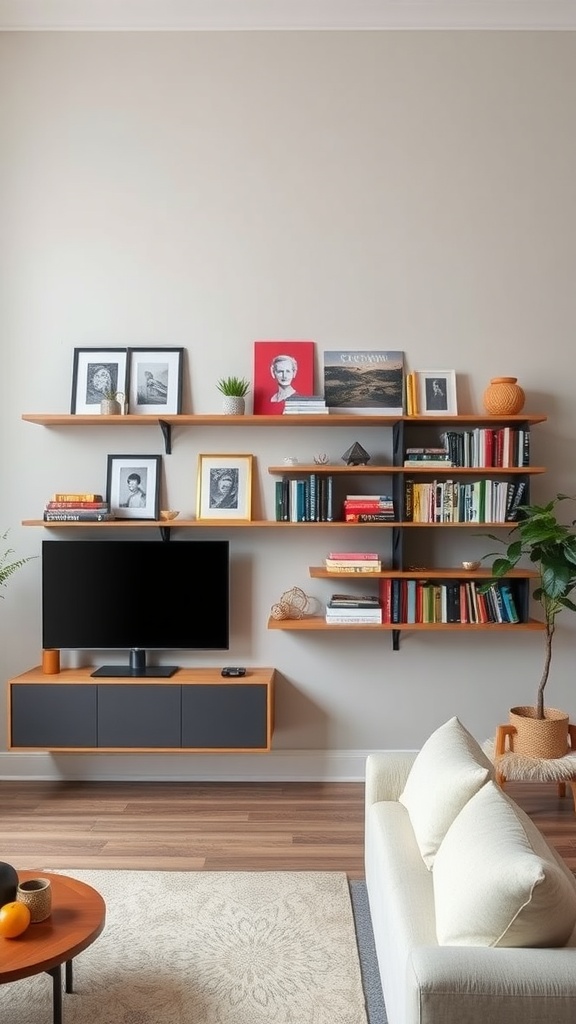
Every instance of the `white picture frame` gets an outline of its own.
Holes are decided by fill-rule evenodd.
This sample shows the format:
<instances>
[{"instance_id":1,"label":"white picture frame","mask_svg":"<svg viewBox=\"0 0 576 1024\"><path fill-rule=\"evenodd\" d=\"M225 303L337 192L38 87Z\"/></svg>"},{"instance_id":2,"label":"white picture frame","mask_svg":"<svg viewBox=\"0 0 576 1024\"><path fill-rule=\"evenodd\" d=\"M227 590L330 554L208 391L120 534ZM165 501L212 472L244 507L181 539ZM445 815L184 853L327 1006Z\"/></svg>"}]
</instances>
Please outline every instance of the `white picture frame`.
<instances>
[{"instance_id":1,"label":"white picture frame","mask_svg":"<svg viewBox=\"0 0 576 1024\"><path fill-rule=\"evenodd\" d=\"M446 416L457 415L456 373L454 369L447 370L427 370L415 371L416 379L417 415L428 416Z\"/></svg>"},{"instance_id":2,"label":"white picture frame","mask_svg":"<svg viewBox=\"0 0 576 1024\"><path fill-rule=\"evenodd\" d=\"M160 471L162 457L158 455L137 455L108 455L107 466L107 486L106 499L114 516L120 519L136 519L159 520Z\"/></svg>"},{"instance_id":3,"label":"white picture frame","mask_svg":"<svg viewBox=\"0 0 576 1024\"><path fill-rule=\"evenodd\" d=\"M253 454L199 454L198 459L197 512L198 520L232 520L250 521L252 512L252 476Z\"/></svg>"}]
</instances>

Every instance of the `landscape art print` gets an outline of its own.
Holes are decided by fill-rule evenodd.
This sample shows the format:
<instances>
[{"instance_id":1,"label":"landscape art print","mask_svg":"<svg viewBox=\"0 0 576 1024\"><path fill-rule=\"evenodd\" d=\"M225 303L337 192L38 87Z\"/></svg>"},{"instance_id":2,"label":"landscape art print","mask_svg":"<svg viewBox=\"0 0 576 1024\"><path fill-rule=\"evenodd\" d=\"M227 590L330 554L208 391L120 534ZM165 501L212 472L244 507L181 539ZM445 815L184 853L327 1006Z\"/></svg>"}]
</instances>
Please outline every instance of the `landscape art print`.
<instances>
[{"instance_id":1,"label":"landscape art print","mask_svg":"<svg viewBox=\"0 0 576 1024\"><path fill-rule=\"evenodd\" d=\"M325 351L324 356L324 398L332 413L398 416L404 413L404 352L360 349L356 350Z\"/></svg>"},{"instance_id":2,"label":"landscape art print","mask_svg":"<svg viewBox=\"0 0 576 1024\"><path fill-rule=\"evenodd\" d=\"M278 415L284 412L285 399L294 395L309 395L313 394L314 376L314 353L315 345L313 341L255 341L254 346L254 367L253 410L254 414Z\"/></svg>"}]
</instances>

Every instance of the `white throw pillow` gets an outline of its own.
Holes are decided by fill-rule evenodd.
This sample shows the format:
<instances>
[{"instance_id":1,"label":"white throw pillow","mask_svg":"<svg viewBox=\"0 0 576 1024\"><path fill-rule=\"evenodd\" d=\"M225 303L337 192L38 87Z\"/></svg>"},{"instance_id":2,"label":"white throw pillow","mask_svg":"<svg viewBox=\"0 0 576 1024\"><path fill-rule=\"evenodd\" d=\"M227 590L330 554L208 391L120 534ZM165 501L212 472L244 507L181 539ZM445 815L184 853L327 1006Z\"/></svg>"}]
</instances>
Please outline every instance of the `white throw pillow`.
<instances>
[{"instance_id":1,"label":"white throw pillow","mask_svg":"<svg viewBox=\"0 0 576 1024\"><path fill-rule=\"evenodd\" d=\"M565 945L576 924L576 881L527 815L493 782L489 782L467 803L448 831L435 859L433 871L437 938L440 945L466 945L512 947L548 947Z\"/></svg>"},{"instance_id":2,"label":"white throw pillow","mask_svg":"<svg viewBox=\"0 0 576 1024\"><path fill-rule=\"evenodd\" d=\"M430 870L437 851L448 829L465 804L494 774L493 766L475 739L461 723L457 717L453 717L435 731L426 741L416 757L399 801L406 807L423 860Z\"/></svg>"}]
</instances>

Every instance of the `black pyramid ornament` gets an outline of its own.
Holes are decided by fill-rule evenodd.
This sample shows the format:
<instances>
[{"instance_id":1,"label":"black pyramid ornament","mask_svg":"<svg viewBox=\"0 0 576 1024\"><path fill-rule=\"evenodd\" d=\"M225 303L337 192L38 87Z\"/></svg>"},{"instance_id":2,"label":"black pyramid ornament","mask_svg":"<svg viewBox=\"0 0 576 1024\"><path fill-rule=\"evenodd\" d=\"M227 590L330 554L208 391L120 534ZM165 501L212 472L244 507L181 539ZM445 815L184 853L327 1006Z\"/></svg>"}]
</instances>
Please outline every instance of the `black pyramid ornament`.
<instances>
[{"instance_id":1,"label":"black pyramid ornament","mask_svg":"<svg viewBox=\"0 0 576 1024\"><path fill-rule=\"evenodd\" d=\"M349 466L364 465L370 461L370 456L362 446L362 445L356 442L349 447L341 457Z\"/></svg>"}]
</instances>

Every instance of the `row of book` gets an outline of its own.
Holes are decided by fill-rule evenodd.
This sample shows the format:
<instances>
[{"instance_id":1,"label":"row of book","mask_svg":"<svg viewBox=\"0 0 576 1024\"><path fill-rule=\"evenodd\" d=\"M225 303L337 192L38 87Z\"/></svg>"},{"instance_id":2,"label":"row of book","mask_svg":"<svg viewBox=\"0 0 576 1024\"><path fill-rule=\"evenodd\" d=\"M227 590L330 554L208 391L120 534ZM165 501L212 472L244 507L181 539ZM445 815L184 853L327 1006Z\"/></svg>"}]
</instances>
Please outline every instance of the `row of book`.
<instances>
[{"instance_id":1,"label":"row of book","mask_svg":"<svg viewBox=\"0 0 576 1024\"><path fill-rule=\"evenodd\" d=\"M381 572L382 564L380 557L377 552L343 552L337 551L329 553L325 560L325 566L328 572L332 572L336 574L347 573L366 573Z\"/></svg>"},{"instance_id":2,"label":"row of book","mask_svg":"<svg viewBox=\"0 0 576 1024\"><path fill-rule=\"evenodd\" d=\"M115 516L111 513L109 504L100 493L92 492L74 492L70 493L56 492L44 505L43 520L47 522L104 521L114 520Z\"/></svg>"},{"instance_id":3,"label":"row of book","mask_svg":"<svg viewBox=\"0 0 576 1024\"><path fill-rule=\"evenodd\" d=\"M275 519L279 522L332 522L334 517L333 478L332 474L322 474L310 473L306 478L300 478L284 477L275 483Z\"/></svg>"},{"instance_id":4,"label":"row of book","mask_svg":"<svg viewBox=\"0 0 576 1024\"><path fill-rule=\"evenodd\" d=\"M458 580L439 582L417 579L384 578L380 582L380 598L383 623L470 623L474 624L495 623L518 623L520 619L512 587L507 581L494 582L486 588L474 580Z\"/></svg>"},{"instance_id":5,"label":"row of book","mask_svg":"<svg viewBox=\"0 0 576 1024\"><path fill-rule=\"evenodd\" d=\"M446 431L441 434L441 439L454 466L477 468L499 468L526 467L530 465L530 432L528 428L518 428L506 426L496 429L480 427L467 431Z\"/></svg>"},{"instance_id":6,"label":"row of book","mask_svg":"<svg viewBox=\"0 0 576 1024\"><path fill-rule=\"evenodd\" d=\"M382 609L379 597L368 595L354 595L343 593L334 593L327 604L325 615L325 621L330 624L352 624L365 623L382 624Z\"/></svg>"},{"instance_id":7,"label":"row of book","mask_svg":"<svg viewBox=\"0 0 576 1024\"><path fill-rule=\"evenodd\" d=\"M495 523L512 522L516 520L526 493L526 481L511 482L500 480L482 479L477 481L463 482L448 480L434 480L429 482L405 481L405 520L409 522L432 523Z\"/></svg>"},{"instance_id":8,"label":"row of book","mask_svg":"<svg viewBox=\"0 0 576 1024\"><path fill-rule=\"evenodd\" d=\"M346 522L385 522L394 520L395 514L393 500L390 495L364 494L347 494L342 504L342 519Z\"/></svg>"},{"instance_id":9,"label":"row of book","mask_svg":"<svg viewBox=\"0 0 576 1024\"><path fill-rule=\"evenodd\" d=\"M283 414L293 415L304 414L308 415L313 414L328 414L329 410L322 395L303 395L295 394L285 399L284 404Z\"/></svg>"}]
</instances>

